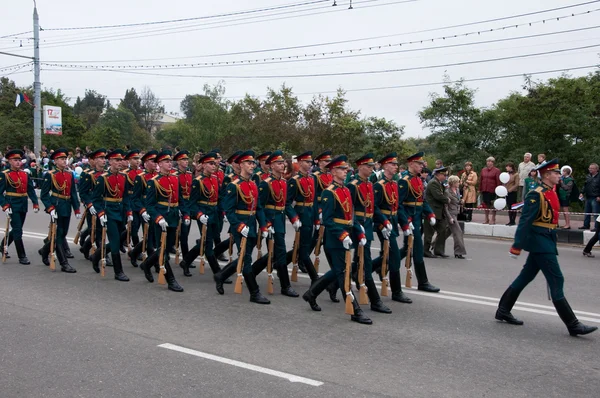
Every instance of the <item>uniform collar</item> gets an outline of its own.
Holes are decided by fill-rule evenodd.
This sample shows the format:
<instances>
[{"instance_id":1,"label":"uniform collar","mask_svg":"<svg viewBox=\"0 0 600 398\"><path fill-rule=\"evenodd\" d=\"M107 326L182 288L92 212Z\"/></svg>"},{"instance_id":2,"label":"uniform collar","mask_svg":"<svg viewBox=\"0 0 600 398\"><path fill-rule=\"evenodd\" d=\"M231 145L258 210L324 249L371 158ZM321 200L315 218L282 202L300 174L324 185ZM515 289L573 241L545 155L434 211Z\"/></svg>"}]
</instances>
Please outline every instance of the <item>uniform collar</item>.
<instances>
[{"instance_id":1,"label":"uniform collar","mask_svg":"<svg viewBox=\"0 0 600 398\"><path fill-rule=\"evenodd\" d=\"M339 183L335 181L332 182L334 186L338 187L342 187L344 186L343 183Z\"/></svg>"},{"instance_id":2,"label":"uniform collar","mask_svg":"<svg viewBox=\"0 0 600 398\"><path fill-rule=\"evenodd\" d=\"M357 177L359 181L364 182L368 182L368 178L363 178L358 174L355 176Z\"/></svg>"}]
</instances>

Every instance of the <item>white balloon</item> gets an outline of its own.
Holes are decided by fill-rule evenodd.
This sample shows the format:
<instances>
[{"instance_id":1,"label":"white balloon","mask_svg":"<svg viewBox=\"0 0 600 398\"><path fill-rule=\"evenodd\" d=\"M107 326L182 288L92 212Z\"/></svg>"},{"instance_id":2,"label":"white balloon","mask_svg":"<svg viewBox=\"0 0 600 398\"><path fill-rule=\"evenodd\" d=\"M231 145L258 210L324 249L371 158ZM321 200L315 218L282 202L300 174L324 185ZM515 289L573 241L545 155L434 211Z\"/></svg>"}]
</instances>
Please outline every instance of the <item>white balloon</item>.
<instances>
[{"instance_id":1,"label":"white balloon","mask_svg":"<svg viewBox=\"0 0 600 398\"><path fill-rule=\"evenodd\" d=\"M502 198L506 196L507 196L508 192L505 186L499 186L495 188L495 193L498 197Z\"/></svg>"},{"instance_id":2,"label":"white balloon","mask_svg":"<svg viewBox=\"0 0 600 398\"><path fill-rule=\"evenodd\" d=\"M75 173L79 175L80 174L81 174L83 170L82 167L76 167L75 169Z\"/></svg>"},{"instance_id":3,"label":"white balloon","mask_svg":"<svg viewBox=\"0 0 600 398\"><path fill-rule=\"evenodd\" d=\"M494 208L497 210L501 210L505 208L506 204L506 200L503 198L499 198L494 201Z\"/></svg>"},{"instance_id":4,"label":"white balloon","mask_svg":"<svg viewBox=\"0 0 600 398\"><path fill-rule=\"evenodd\" d=\"M500 181L504 184L508 183L510 179L510 177L509 173L505 172L502 172L499 177Z\"/></svg>"}]
</instances>

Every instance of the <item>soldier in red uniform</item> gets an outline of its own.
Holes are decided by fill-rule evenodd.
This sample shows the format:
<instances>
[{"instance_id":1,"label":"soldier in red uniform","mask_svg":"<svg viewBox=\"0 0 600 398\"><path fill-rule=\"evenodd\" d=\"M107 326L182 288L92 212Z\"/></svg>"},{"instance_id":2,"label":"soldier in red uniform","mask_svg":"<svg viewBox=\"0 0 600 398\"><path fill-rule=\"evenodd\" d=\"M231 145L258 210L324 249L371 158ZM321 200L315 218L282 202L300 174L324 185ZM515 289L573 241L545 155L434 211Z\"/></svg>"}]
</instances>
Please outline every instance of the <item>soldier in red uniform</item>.
<instances>
[{"instance_id":1,"label":"soldier in red uniform","mask_svg":"<svg viewBox=\"0 0 600 398\"><path fill-rule=\"evenodd\" d=\"M133 211L132 203L131 198L133 195L133 191L136 177L144 172L140 167L141 161L140 150L136 149L132 149L125 155L124 159L128 164L130 166L122 171L127 175L127 182L126 186L127 192L128 207L132 210L133 219L131 225L130 238L132 247L134 247L140 242L139 235L139 231L141 224L141 216L138 211ZM120 241L124 242L126 240L126 236L122 236ZM124 232L126 235L127 231Z\"/></svg>"},{"instance_id":2,"label":"soldier in red uniform","mask_svg":"<svg viewBox=\"0 0 600 398\"><path fill-rule=\"evenodd\" d=\"M174 173L178 178L184 200L187 202L190 198L192 183L192 172L188 169L189 159L189 152L183 149L174 156L173 160L177 162L177 168ZM191 224L182 223L179 239L182 254L182 258L186 256L189 251L188 240Z\"/></svg>"}]
</instances>

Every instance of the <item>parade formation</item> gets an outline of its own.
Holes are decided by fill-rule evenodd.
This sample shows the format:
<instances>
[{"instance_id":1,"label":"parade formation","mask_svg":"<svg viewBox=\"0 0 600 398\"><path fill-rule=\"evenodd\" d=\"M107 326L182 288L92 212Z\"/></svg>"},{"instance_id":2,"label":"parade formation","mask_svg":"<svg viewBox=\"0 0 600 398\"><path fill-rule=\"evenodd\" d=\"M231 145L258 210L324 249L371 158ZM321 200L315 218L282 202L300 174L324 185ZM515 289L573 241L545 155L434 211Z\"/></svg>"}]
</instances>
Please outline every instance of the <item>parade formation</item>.
<instances>
[{"instance_id":1,"label":"parade formation","mask_svg":"<svg viewBox=\"0 0 600 398\"><path fill-rule=\"evenodd\" d=\"M55 257L62 272L77 273L68 260L73 257L66 240L72 213L80 220L74 241L97 274L104 278L107 266L112 266L116 281L129 282L121 258L123 252L134 268L139 267L150 284L156 281L175 293L185 291L175 277L175 270L181 269L183 277L190 277L198 257L200 275L209 265L218 295L225 295L226 285L233 284L234 293L242 293L245 286L253 303L270 304L268 296L274 294L274 269L277 275L281 295L305 300L313 311L322 311L316 299L326 289L330 299L337 302L339 290L350 320L363 324L373 323L361 306L383 314L392 314L384 299L409 304L413 302L402 290L401 265L405 258L405 287L411 287L413 271L418 290L434 294L441 290L429 281L425 264L422 231L425 225L444 233L440 226L445 220L426 201L421 173L424 163L422 151L401 160L395 152L378 160L383 173L374 179L374 154L368 153L352 162L345 155L333 156L329 150L315 156L309 151L296 156L298 170L285 179L286 158L280 149L257 155L251 150L238 151L226 160L231 172L222 171L220 150L215 148L198 159L200 173L195 177L189 169L189 152L124 150L100 148L88 154L90 168L82 173L77 186L72 173L66 167L67 149L59 148L52 153L53 169L44 174L40 196L45 211L50 217L47 237L38 252L44 265L56 270ZM541 269L548 283L549 296L571 335L585 335L598 329L583 324L576 318L563 293L563 278L557 259L556 228L558 224L559 202L553 187L559 182L560 168L557 159L541 163L537 168L542 184L527 194L510 254L514 259L525 249L529 254L523 270L502 296L495 317L512 325L524 324L510 313L520 293ZM5 155L11 167L0 174L0 204L7 218L6 234L2 242L3 261L8 257L8 246L14 242L20 264L29 264L22 237L30 198L35 213L39 211L38 198L29 175L21 170L22 150L12 150ZM299 272L307 273L311 281L311 287L301 295L292 288ZM286 222L294 228L294 247L286 247ZM330 268L325 274L319 274L320 253L325 255ZM201 235L197 242L189 242L193 219ZM376 259L371 254L371 245L376 236L382 245ZM266 270L267 290L261 291L256 277ZM374 272L382 282L380 292L375 283ZM356 172L351 179L347 175L351 164ZM399 174L399 163L407 164L407 169ZM433 174L445 174L447 169L440 167ZM218 261L228 262L223 268Z\"/></svg>"}]
</instances>

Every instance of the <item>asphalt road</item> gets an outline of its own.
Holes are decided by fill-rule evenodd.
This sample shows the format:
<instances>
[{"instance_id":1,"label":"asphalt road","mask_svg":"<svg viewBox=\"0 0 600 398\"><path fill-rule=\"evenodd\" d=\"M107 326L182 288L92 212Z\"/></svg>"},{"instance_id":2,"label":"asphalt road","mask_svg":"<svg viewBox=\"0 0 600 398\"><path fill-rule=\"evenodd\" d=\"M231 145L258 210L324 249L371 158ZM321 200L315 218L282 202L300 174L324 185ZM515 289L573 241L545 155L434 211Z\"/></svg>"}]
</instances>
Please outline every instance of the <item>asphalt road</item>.
<instances>
[{"instance_id":1,"label":"asphalt road","mask_svg":"<svg viewBox=\"0 0 600 398\"><path fill-rule=\"evenodd\" d=\"M563 397L596 396L600 388L600 333L572 339L547 299L545 283L541 275L523 294L513 313L526 321L521 328L494 321L494 312L499 297L518 272L525 258L515 261L507 256L510 241L467 238L468 260L426 259L430 280L443 289L438 295L406 289L415 303L408 305L383 300L395 311L391 316L365 311L375 322L371 327L350 322L342 304L331 303L325 295L318 298L323 312L312 312L304 300L281 296L276 288L269 307L249 303L246 286L242 295L233 294L233 285L226 285L226 295L217 295L208 266L206 274L185 278L177 266L174 272L186 291L180 294L168 291L165 286L147 283L142 272L123 260L130 283L113 281L111 268L102 279L71 243L77 274L51 273L36 253L47 231L48 215L30 213L27 218L25 244L32 265L19 266L13 246L10 250L12 258L0 266L0 397L118 397L278 396L301 397L321 396L506 397ZM579 247L560 246L560 260L566 280L565 293L580 319L591 325L600 325L600 296L596 287L600 281L600 260L583 258ZM292 286L301 294L310 284L305 274ZM69 237L75 236L76 221L73 217ZM266 276L260 275L259 283L265 291ZM327 263L323 255L320 272L325 272ZM294 237L290 231L287 240L290 248ZM195 227L190 242L199 235ZM446 246L451 253L451 239Z\"/></svg>"}]
</instances>

